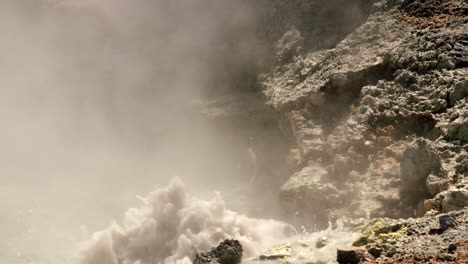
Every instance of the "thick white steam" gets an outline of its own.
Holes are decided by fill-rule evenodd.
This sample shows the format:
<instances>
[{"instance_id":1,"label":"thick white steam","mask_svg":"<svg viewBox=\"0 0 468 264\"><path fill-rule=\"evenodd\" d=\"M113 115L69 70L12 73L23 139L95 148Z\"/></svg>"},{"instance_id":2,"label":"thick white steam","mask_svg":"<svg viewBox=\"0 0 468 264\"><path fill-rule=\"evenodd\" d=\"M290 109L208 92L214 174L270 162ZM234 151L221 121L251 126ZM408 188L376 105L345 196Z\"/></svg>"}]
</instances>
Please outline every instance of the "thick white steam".
<instances>
[{"instance_id":1,"label":"thick white steam","mask_svg":"<svg viewBox=\"0 0 468 264\"><path fill-rule=\"evenodd\" d=\"M244 257L254 256L286 238L284 231L289 225L273 220L265 220L250 218L246 216L226 209L224 202L218 193L211 201L203 201L189 194L180 179L176 178L170 183L168 187L159 189L148 195L141 207L128 210L125 215L123 225L113 224L105 230L96 234L83 254L81 264L143 264L162 263L166 264L181 263L189 263L197 250L208 250L224 239L231 238L238 239L244 247Z\"/></svg>"}]
</instances>

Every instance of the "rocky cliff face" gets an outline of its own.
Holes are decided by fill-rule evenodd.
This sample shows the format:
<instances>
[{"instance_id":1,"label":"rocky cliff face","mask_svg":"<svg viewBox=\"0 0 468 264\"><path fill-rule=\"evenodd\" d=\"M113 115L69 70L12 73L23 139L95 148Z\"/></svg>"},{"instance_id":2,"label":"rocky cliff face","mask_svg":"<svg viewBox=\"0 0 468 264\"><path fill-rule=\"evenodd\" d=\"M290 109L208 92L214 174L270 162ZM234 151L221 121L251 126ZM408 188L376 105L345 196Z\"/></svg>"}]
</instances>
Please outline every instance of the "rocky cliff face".
<instances>
[{"instance_id":1,"label":"rocky cliff face","mask_svg":"<svg viewBox=\"0 0 468 264\"><path fill-rule=\"evenodd\" d=\"M270 74L282 74L275 71L281 67L292 67L296 64L298 54L305 54L315 50L318 55L313 58L322 59L325 51L334 47L356 28L365 21L369 14L372 5L370 0L348 1L343 0L319 1L311 1L297 0L290 1L274 0L261 0L248 3L250 7L255 10L256 18L256 43L262 47L249 47L256 51L263 51L261 55L257 54L255 65L248 64L243 71L239 72L235 70L231 71L234 85L227 85L227 89L219 93L210 93L211 100L205 100L200 104L202 113L218 127L222 130L222 134L239 142L233 150L241 156L241 174L246 174L246 179L251 181L252 188L263 192L267 190L272 191L273 196L268 196L266 203L277 202L277 192L289 177L298 169L293 159L285 163L289 147L296 142L295 138L289 135L285 137L286 130L282 121L279 129L277 124L278 120L283 120L288 112L278 107L271 107L273 98L263 89L265 78ZM234 55L227 57L226 63L230 63L229 58L237 56L235 48L227 50ZM248 154L250 148L256 156L254 161ZM285 76L277 76L285 82L292 82ZM258 216L266 217L265 210L261 210ZM278 100L287 100L286 96L278 95ZM281 86L277 90L284 90ZM274 217L280 217L275 213Z\"/></svg>"},{"instance_id":2,"label":"rocky cliff face","mask_svg":"<svg viewBox=\"0 0 468 264\"><path fill-rule=\"evenodd\" d=\"M263 92L272 108L279 114L282 133L294 142L290 155L293 174L282 186L279 195L282 206L288 214L296 214L302 223L314 221L323 224L343 216L355 219L415 217L425 216L431 219L438 214L461 210L466 213L457 213L457 221L466 227L468 199L468 23L468 2L460 0L441 1L395 0L383 0L372 3L361 1L359 7L369 6L370 15L365 22L333 47L335 41L325 43L315 36L316 27L299 19L312 10L314 1L309 1L300 9L298 21L291 21L292 27L279 37L272 49L275 55L271 69L260 77ZM466 245L466 235L446 236L445 244L430 254L442 253L450 243ZM405 233L404 237L415 236L419 232ZM459 228L457 235L466 232L466 228ZM455 257L440 261L461 261ZM403 254L398 257L404 260L407 256ZM340 35L336 32L334 40Z\"/></svg>"}]
</instances>

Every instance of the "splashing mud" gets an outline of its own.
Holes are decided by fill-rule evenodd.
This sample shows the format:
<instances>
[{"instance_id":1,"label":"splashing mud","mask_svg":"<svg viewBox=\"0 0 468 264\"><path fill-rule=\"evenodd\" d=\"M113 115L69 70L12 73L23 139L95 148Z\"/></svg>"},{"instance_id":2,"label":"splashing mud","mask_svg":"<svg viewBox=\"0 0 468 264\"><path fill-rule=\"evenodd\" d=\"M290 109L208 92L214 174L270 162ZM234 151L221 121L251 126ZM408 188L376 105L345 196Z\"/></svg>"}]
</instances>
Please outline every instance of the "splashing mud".
<instances>
[{"instance_id":1,"label":"splashing mud","mask_svg":"<svg viewBox=\"0 0 468 264\"><path fill-rule=\"evenodd\" d=\"M237 239L243 244L245 257L254 257L269 247L287 239L288 230L292 229L288 224L274 220L264 220L251 218L227 209L219 193L212 199L208 201L201 200L189 194L181 180L176 178L165 188L158 189L142 200L144 204L142 207L128 210L125 216L123 224L119 225L115 223L105 230L96 234L83 254L82 264L112 264L123 263L128 264L139 263L143 264L150 263L189 263L196 250L207 250L216 245L223 239L232 238Z\"/></svg>"}]
</instances>

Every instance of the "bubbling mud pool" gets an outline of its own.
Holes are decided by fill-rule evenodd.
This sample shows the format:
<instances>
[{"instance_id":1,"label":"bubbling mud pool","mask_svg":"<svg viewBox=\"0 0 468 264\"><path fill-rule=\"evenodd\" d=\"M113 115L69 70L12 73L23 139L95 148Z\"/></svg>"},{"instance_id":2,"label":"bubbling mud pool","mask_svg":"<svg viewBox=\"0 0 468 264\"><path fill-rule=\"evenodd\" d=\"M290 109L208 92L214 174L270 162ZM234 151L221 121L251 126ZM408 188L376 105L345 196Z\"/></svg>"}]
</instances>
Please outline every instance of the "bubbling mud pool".
<instances>
[{"instance_id":1,"label":"bubbling mud pool","mask_svg":"<svg viewBox=\"0 0 468 264\"><path fill-rule=\"evenodd\" d=\"M140 208L132 208L126 212L122 224L113 223L107 229L95 233L90 241L84 242L80 264L148 264L157 263L168 264L191 263L191 260L197 250L205 251L215 246L224 239L236 239L240 241L244 249L245 263L253 263L258 261L258 256L267 250L281 245L289 247L294 254L291 259L313 263L334 263L337 247L350 244L353 240L357 238L357 234L347 230L342 223L338 222L337 227L315 232L298 232L290 225L282 221L251 218L245 215L227 209L220 194L216 192L212 200L202 200L188 193L183 183L179 178L174 178L166 188L161 188L140 199L143 203ZM326 237L327 243L316 249L317 241Z\"/></svg>"}]
</instances>

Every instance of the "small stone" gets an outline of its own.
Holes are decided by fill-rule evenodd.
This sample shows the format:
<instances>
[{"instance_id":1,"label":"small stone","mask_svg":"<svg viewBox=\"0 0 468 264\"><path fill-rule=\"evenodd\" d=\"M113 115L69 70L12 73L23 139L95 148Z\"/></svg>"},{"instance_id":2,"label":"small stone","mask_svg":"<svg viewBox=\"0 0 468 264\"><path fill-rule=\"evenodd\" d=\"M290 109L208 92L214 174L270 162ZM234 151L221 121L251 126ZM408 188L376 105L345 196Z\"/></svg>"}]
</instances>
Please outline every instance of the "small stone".
<instances>
[{"instance_id":1,"label":"small stone","mask_svg":"<svg viewBox=\"0 0 468 264\"><path fill-rule=\"evenodd\" d=\"M450 139L465 141L468 141L468 119L463 120L463 122L460 118L452 122L450 122L447 128L447 137Z\"/></svg>"},{"instance_id":2,"label":"small stone","mask_svg":"<svg viewBox=\"0 0 468 264\"><path fill-rule=\"evenodd\" d=\"M448 247L448 253L452 253L456 251L457 249L457 245L455 244L450 244Z\"/></svg>"},{"instance_id":3,"label":"small stone","mask_svg":"<svg viewBox=\"0 0 468 264\"><path fill-rule=\"evenodd\" d=\"M445 215L440 215L438 218L440 226L440 231L443 232L449 229L457 227L458 224L457 223L454 217L444 214Z\"/></svg>"},{"instance_id":4,"label":"small stone","mask_svg":"<svg viewBox=\"0 0 468 264\"><path fill-rule=\"evenodd\" d=\"M386 255L388 257L393 257L396 253L396 252L395 248L391 248L387 250Z\"/></svg>"},{"instance_id":5,"label":"small stone","mask_svg":"<svg viewBox=\"0 0 468 264\"><path fill-rule=\"evenodd\" d=\"M438 209L438 205L436 200L434 199L426 199L428 200L424 200L424 208L426 212L428 212L432 210Z\"/></svg>"},{"instance_id":6,"label":"small stone","mask_svg":"<svg viewBox=\"0 0 468 264\"><path fill-rule=\"evenodd\" d=\"M434 113L439 113L446 110L447 108L447 101L442 99L438 99L433 102L431 111Z\"/></svg>"},{"instance_id":7,"label":"small stone","mask_svg":"<svg viewBox=\"0 0 468 264\"><path fill-rule=\"evenodd\" d=\"M439 61L438 68L439 69L444 69L451 70L455 69L456 65L454 60L452 59L446 59L448 60L444 60L440 62Z\"/></svg>"},{"instance_id":8,"label":"small stone","mask_svg":"<svg viewBox=\"0 0 468 264\"><path fill-rule=\"evenodd\" d=\"M455 105L457 101L461 100L466 97L468 96L468 80L464 80L464 81L457 83L454 88L453 92L449 95L449 100L451 106Z\"/></svg>"},{"instance_id":9,"label":"small stone","mask_svg":"<svg viewBox=\"0 0 468 264\"><path fill-rule=\"evenodd\" d=\"M438 254L437 258L442 261L450 261L450 262L455 260L456 256L449 254L444 253L439 255Z\"/></svg>"},{"instance_id":10,"label":"small stone","mask_svg":"<svg viewBox=\"0 0 468 264\"><path fill-rule=\"evenodd\" d=\"M468 206L468 190L464 189L452 189L441 193L439 194L443 196L442 203L442 208L443 212L448 212L462 209L466 206Z\"/></svg>"},{"instance_id":11,"label":"small stone","mask_svg":"<svg viewBox=\"0 0 468 264\"><path fill-rule=\"evenodd\" d=\"M406 70L402 70L399 72L397 72L397 77L396 75L395 81L397 82L403 87L407 88L414 84L417 84L418 81L416 75L410 71Z\"/></svg>"},{"instance_id":12,"label":"small stone","mask_svg":"<svg viewBox=\"0 0 468 264\"><path fill-rule=\"evenodd\" d=\"M316 245L316 247L319 248L325 247L326 246L328 242L328 238L326 237L321 237L317 240Z\"/></svg>"},{"instance_id":13,"label":"small stone","mask_svg":"<svg viewBox=\"0 0 468 264\"><path fill-rule=\"evenodd\" d=\"M283 259L291 256L292 249L290 244L286 244L275 248L273 248L263 253L259 258L261 260L270 260Z\"/></svg>"},{"instance_id":14,"label":"small stone","mask_svg":"<svg viewBox=\"0 0 468 264\"><path fill-rule=\"evenodd\" d=\"M450 57L445 54L441 54L438 58L439 62L437 68L440 70L444 69L451 70L455 69L456 65L456 63L454 59Z\"/></svg>"},{"instance_id":15,"label":"small stone","mask_svg":"<svg viewBox=\"0 0 468 264\"><path fill-rule=\"evenodd\" d=\"M364 259L364 249L357 247L346 247L342 248L338 248L337 251L337 259L338 263L343 264L353 264L358 263L362 260Z\"/></svg>"},{"instance_id":16,"label":"small stone","mask_svg":"<svg viewBox=\"0 0 468 264\"><path fill-rule=\"evenodd\" d=\"M434 175L429 175L426 181L426 188L429 194L430 194L433 196L434 196L441 192L446 190L448 186L449 180L438 177Z\"/></svg>"},{"instance_id":17,"label":"small stone","mask_svg":"<svg viewBox=\"0 0 468 264\"><path fill-rule=\"evenodd\" d=\"M376 258L379 258L381 255L383 250L379 247L372 247L368 249L368 251L370 254Z\"/></svg>"},{"instance_id":18,"label":"small stone","mask_svg":"<svg viewBox=\"0 0 468 264\"><path fill-rule=\"evenodd\" d=\"M238 264L241 262L243 250L241 245L238 240L231 240L227 239L219 244L216 248L214 248L209 252L199 252L195 255L194 264L206 264L215 262L221 264Z\"/></svg>"}]
</instances>

